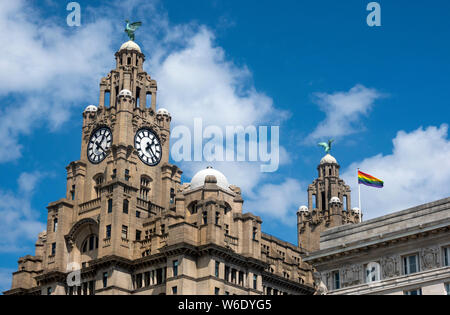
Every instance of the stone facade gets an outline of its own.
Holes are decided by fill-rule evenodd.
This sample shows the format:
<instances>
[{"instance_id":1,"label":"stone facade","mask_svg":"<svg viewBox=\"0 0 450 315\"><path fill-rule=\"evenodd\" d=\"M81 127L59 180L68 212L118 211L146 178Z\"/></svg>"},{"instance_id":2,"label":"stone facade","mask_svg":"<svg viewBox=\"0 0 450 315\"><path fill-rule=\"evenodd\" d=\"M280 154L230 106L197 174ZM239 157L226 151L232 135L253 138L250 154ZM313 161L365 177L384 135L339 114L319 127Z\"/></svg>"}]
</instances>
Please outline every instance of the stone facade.
<instances>
[{"instance_id":1,"label":"stone facade","mask_svg":"<svg viewBox=\"0 0 450 315\"><path fill-rule=\"evenodd\" d=\"M261 232L262 219L252 214L243 212L243 200L239 187L224 184L226 177L211 168L196 177L196 183L181 184L182 171L176 166L169 163L169 148L171 116L167 110L156 108L157 83L143 69L145 57L138 45L128 41L116 54L116 68L101 80L99 106L89 106L83 114L81 158L67 167L67 189L65 198L49 204L47 230L39 235L34 256L25 256L19 260L19 270L13 274L12 288L4 294L71 295L104 294L188 294L199 295L222 294L314 294L313 268L302 260L303 249ZM153 166L146 165L136 143L137 132L145 127L154 133L161 146L160 161ZM91 138L100 130L97 138Z\"/></svg>"},{"instance_id":2,"label":"stone facade","mask_svg":"<svg viewBox=\"0 0 450 315\"><path fill-rule=\"evenodd\" d=\"M313 264L320 274L316 274L316 281L322 281L321 293L333 295L352 294L398 295L409 294L438 295L449 294L450 274L450 198L442 200L371 220L360 224L342 226L327 230L321 234L320 250L309 254L305 261Z\"/></svg>"}]
</instances>

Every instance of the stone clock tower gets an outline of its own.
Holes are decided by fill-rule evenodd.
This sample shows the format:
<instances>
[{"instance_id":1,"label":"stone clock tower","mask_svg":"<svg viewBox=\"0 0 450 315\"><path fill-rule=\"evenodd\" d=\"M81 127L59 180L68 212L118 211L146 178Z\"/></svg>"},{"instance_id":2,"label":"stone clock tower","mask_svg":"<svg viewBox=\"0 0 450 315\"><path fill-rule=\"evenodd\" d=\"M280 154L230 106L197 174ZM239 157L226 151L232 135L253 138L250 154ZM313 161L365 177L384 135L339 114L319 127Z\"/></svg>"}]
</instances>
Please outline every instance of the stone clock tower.
<instances>
[{"instance_id":1,"label":"stone clock tower","mask_svg":"<svg viewBox=\"0 0 450 315\"><path fill-rule=\"evenodd\" d=\"M302 262L300 248L261 232L262 219L250 213L243 213L243 199L239 188L229 184L225 176L211 167L198 172L189 183L181 184L181 169L169 163L169 147L171 116L168 111L157 107L157 84L143 69L145 57L135 42L127 41L116 54L116 68L101 80L99 106L90 105L84 110L80 159L67 167L67 189L65 198L49 204L46 231L39 235L34 256L30 255L20 258L18 271L13 274L12 288L4 294L69 295L113 294L224 294L312 294L314 290L311 266Z\"/></svg>"}]
</instances>

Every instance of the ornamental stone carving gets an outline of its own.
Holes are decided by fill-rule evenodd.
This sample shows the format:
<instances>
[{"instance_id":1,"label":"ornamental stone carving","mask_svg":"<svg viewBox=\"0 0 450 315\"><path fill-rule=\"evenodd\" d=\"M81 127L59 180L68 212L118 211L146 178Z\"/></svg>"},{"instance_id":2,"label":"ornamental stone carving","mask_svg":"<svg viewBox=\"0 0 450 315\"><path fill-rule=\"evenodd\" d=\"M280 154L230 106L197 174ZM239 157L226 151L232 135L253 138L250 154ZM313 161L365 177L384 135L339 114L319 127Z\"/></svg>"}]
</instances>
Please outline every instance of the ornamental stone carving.
<instances>
[{"instance_id":1,"label":"ornamental stone carving","mask_svg":"<svg viewBox=\"0 0 450 315\"><path fill-rule=\"evenodd\" d=\"M421 270L428 270L441 267L440 266L439 257L439 248L426 248L422 250L420 254Z\"/></svg>"},{"instance_id":2,"label":"ornamental stone carving","mask_svg":"<svg viewBox=\"0 0 450 315\"><path fill-rule=\"evenodd\" d=\"M384 257L381 262L382 271L383 277L384 279L393 277L400 276L400 257L398 256L395 256L391 257Z\"/></svg>"},{"instance_id":3,"label":"ornamental stone carving","mask_svg":"<svg viewBox=\"0 0 450 315\"><path fill-rule=\"evenodd\" d=\"M361 280L361 276L360 278L362 267L359 265L351 265L343 268L342 273L342 285L345 287L360 284Z\"/></svg>"}]
</instances>

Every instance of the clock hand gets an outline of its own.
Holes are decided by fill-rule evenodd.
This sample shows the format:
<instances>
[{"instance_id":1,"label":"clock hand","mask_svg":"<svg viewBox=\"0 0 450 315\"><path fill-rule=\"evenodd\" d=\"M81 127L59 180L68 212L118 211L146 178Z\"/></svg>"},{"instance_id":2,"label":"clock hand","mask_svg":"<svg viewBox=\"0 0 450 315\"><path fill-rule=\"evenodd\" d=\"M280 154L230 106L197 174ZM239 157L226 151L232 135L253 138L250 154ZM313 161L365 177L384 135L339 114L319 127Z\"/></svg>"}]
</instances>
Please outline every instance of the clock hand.
<instances>
[{"instance_id":1,"label":"clock hand","mask_svg":"<svg viewBox=\"0 0 450 315\"><path fill-rule=\"evenodd\" d=\"M146 150L151 156L153 160L153 157L155 157L155 155L152 149L151 148L151 143L148 143L146 147Z\"/></svg>"}]
</instances>

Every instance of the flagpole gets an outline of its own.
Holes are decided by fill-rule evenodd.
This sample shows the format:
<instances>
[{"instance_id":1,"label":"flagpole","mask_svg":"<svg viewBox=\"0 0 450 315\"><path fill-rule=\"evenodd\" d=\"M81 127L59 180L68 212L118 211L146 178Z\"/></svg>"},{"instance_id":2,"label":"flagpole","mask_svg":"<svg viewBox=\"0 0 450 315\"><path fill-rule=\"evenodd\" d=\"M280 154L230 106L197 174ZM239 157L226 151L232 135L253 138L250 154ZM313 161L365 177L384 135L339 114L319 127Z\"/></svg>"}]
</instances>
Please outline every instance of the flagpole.
<instances>
[{"instance_id":1,"label":"flagpole","mask_svg":"<svg viewBox=\"0 0 450 315\"><path fill-rule=\"evenodd\" d=\"M359 179L358 181L358 194L359 202L360 216L359 214L360 223L362 223L362 216L361 199L361 186L359 182ZM359 177L359 173L360 169L358 167L357 172L357 178Z\"/></svg>"}]
</instances>

